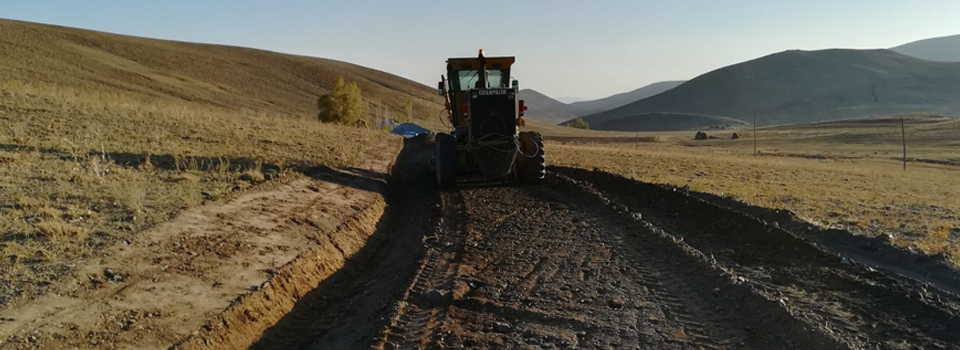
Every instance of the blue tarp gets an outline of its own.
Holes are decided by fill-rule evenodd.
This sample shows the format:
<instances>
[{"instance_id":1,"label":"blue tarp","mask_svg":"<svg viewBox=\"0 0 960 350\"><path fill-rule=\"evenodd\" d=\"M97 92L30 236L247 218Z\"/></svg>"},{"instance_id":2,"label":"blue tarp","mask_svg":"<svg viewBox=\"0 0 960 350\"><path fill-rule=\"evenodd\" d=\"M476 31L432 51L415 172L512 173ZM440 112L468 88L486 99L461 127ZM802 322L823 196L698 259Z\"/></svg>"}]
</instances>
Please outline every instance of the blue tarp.
<instances>
[{"instance_id":1,"label":"blue tarp","mask_svg":"<svg viewBox=\"0 0 960 350\"><path fill-rule=\"evenodd\" d=\"M431 134L431 131L420 126L412 123L403 123L394 128L390 133L401 135L407 138L414 137L423 134Z\"/></svg>"}]
</instances>

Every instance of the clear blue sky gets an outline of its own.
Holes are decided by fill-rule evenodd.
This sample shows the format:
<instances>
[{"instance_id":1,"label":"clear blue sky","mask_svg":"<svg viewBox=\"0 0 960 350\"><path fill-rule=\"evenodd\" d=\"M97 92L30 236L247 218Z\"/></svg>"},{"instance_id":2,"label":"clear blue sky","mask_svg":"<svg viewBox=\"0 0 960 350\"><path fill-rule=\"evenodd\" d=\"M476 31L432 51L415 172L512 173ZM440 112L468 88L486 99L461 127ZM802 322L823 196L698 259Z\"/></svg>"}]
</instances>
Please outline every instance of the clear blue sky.
<instances>
[{"instance_id":1,"label":"clear blue sky","mask_svg":"<svg viewBox=\"0 0 960 350\"><path fill-rule=\"evenodd\" d=\"M633 89L655 81L687 79L723 66L789 49L860 48L886 48L924 38L960 34L960 1L952 0L827 0L783 1L779 0L541 1L419 1L415 0L327 1L168 0L164 1L96 0L2 0L0 17L156 38L236 45L342 60L394 73L433 86L443 72L445 57L474 55L479 47L491 55L513 55L519 58L513 74L523 85L556 97L596 98Z\"/></svg>"}]
</instances>

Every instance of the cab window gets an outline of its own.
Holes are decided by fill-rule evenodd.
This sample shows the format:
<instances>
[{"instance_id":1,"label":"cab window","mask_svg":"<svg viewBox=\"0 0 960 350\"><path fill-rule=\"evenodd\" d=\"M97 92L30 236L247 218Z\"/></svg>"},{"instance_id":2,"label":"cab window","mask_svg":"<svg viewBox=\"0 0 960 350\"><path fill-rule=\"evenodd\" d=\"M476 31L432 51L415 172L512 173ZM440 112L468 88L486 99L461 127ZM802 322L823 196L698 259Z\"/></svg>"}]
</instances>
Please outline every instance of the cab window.
<instances>
[{"instance_id":1,"label":"cab window","mask_svg":"<svg viewBox=\"0 0 960 350\"><path fill-rule=\"evenodd\" d=\"M478 70L465 70L456 72L458 78L454 87L456 91L465 91L469 89L481 88L477 86L480 77ZM488 84L487 88L506 88L508 79L506 77L508 73L504 70L488 70L487 73Z\"/></svg>"}]
</instances>

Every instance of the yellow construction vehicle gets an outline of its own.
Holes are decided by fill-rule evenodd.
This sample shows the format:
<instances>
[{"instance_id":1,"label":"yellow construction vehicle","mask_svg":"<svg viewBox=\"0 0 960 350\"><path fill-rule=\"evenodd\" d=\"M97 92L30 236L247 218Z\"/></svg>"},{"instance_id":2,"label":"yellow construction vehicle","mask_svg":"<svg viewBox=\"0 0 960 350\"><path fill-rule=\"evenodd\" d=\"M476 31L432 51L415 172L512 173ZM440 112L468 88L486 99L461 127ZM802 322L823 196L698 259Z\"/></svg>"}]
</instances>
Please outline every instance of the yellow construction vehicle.
<instances>
[{"instance_id":1,"label":"yellow construction vehicle","mask_svg":"<svg viewBox=\"0 0 960 350\"><path fill-rule=\"evenodd\" d=\"M514 179L527 183L540 183L545 177L545 162L542 136L536 132L519 132L519 127L524 124L522 117L526 108L523 101L519 99L518 81L510 78L511 67L515 61L515 57L485 57L481 49L477 58L451 58L447 60L447 76L442 76L438 88L439 94L445 96L447 117L452 129L450 133L437 133L436 138L435 168L437 179L441 187L455 186L459 174L481 173L488 179Z\"/></svg>"}]
</instances>

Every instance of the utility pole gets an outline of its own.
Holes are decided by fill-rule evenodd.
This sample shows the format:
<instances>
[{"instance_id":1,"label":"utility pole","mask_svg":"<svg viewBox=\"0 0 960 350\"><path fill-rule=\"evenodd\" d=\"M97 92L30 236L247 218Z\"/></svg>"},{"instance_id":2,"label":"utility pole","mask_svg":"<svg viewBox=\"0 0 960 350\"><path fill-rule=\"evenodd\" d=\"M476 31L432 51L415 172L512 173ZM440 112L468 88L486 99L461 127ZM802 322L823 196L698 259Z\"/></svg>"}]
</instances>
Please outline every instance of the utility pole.
<instances>
[{"instance_id":1,"label":"utility pole","mask_svg":"<svg viewBox=\"0 0 960 350\"><path fill-rule=\"evenodd\" d=\"M640 120L638 117L637 124L637 128L635 144L635 148L638 149L639 149L639 143L640 135L639 137L640 131Z\"/></svg>"},{"instance_id":2,"label":"utility pole","mask_svg":"<svg viewBox=\"0 0 960 350\"><path fill-rule=\"evenodd\" d=\"M816 127L816 138L819 139L819 135L820 123L822 118L822 114L818 114L818 117Z\"/></svg>"},{"instance_id":3,"label":"utility pole","mask_svg":"<svg viewBox=\"0 0 960 350\"><path fill-rule=\"evenodd\" d=\"M754 156L757 156L757 131L756 116L756 112L754 112L753 119L753 129L754 149Z\"/></svg>"},{"instance_id":4,"label":"utility pole","mask_svg":"<svg viewBox=\"0 0 960 350\"><path fill-rule=\"evenodd\" d=\"M905 134L905 126L904 119L905 118L901 117L901 130L902 134L903 154L903 170L906 171L907 153L906 149Z\"/></svg>"}]
</instances>

